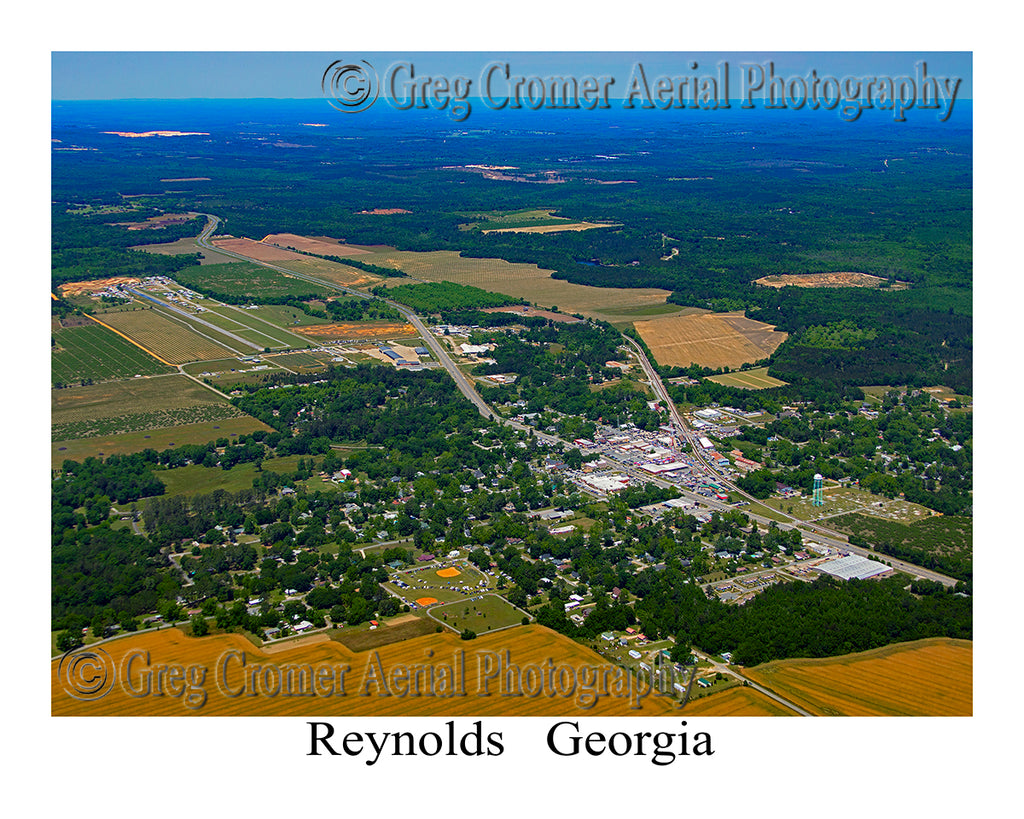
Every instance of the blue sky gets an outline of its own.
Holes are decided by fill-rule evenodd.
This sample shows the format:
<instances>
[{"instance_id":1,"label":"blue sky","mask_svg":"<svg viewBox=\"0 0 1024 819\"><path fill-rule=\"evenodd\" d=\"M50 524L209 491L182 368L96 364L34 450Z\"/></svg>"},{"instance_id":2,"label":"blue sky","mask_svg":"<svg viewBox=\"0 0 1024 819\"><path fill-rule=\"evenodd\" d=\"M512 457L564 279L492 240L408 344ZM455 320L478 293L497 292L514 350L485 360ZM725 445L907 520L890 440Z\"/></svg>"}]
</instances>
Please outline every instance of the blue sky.
<instances>
[{"instance_id":1,"label":"blue sky","mask_svg":"<svg viewBox=\"0 0 1024 819\"><path fill-rule=\"evenodd\" d=\"M522 52L497 50L484 52L346 52L52 52L52 100L228 98L315 98L321 96L320 81L325 68L335 60L366 60L381 74L395 61L412 62L418 74L477 77L485 65L496 60L509 62L513 73L529 76L553 73L617 77L616 87L624 87L634 63L641 62L648 76L688 74L713 75L719 61L728 61L734 77L738 77L740 64L774 61L776 76L804 76L813 69L821 76L894 77L913 76L916 62L926 61L930 76L962 78L958 96L962 99L973 97L971 52L586 52ZM699 63L696 71L689 70L691 61Z\"/></svg>"}]
</instances>

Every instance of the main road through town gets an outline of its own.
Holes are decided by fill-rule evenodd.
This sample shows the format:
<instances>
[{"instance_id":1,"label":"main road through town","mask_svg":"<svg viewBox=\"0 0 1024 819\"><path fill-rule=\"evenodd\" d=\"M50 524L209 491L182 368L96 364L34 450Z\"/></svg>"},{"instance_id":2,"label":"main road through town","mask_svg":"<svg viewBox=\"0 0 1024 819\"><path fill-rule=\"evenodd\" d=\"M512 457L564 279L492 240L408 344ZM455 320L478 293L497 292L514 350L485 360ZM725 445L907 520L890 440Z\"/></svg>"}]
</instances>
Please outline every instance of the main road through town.
<instances>
[{"instance_id":1,"label":"main road through town","mask_svg":"<svg viewBox=\"0 0 1024 819\"><path fill-rule=\"evenodd\" d=\"M197 238L197 244L206 250L257 264L299 279L364 299L380 299L399 312L419 333L438 361L452 377L457 387L484 417L526 431L533 431L531 427L502 418L482 398L471 381L458 367L445 348L411 309L394 301L290 270L269 262L256 260L212 245L209 239L219 225L218 217L208 214L199 214L207 217L207 225ZM735 493L755 503L760 502L720 476L706 458L695 436L679 413L664 384L640 346L628 336L623 336L637 358L658 400L664 404L684 440L689 441L691 454L709 476ZM806 522L785 513L779 512L813 542L864 556L881 557L870 550L850 544L842 534L816 524ZM627 464L619 462L619 466L633 477L664 487L673 487L687 497L707 507L723 511L734 510L733 506L688 491L674 484L638 472ZM885 555L893 569L950 586L955 585L956 580L938 572ZM571 443L549 434L534 431L536 439L552 445L560 444L571 447ZM778 522L745 510L749 517L765 525Z\"/></svg>"}]
</instances>

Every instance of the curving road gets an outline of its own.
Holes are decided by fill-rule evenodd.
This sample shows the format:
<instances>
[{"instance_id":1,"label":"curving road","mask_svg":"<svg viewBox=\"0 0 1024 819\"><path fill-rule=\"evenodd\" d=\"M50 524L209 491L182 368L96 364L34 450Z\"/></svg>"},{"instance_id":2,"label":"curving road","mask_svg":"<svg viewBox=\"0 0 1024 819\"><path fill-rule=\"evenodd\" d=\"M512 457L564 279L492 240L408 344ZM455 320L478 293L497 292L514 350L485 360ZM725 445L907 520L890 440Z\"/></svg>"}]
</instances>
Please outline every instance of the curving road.
<instances>
[{"instance_id":1,"label":"curving road","mask_svg":"<svg viewBox=\"0 0 1024 819\"><path fill-rule=\"evenodd\" d=\"M441 365L448 371L459 389L484 417L524 431L533 431L537 439L551 444L572 447L572 443L504 418L494 411L482 398L471 381L457 366L442 344L432 334L419 316L406 306L390 300L290 270L268 262L257 260L210 245L209 238L220 224L219 218L210 214L201 214L207 217L208 223L197 239L197 244L210 251L248 261L306 281L364 299L380 299L395 309L416 328ZM693 431L688 427L668 393L667 388L639 345L627 336L623 336L636 355L656 397L666 406L683 439L690 443L691 454L710 476L733 492L755 503L761 502L720 476L704 455ZM863 556L886 560L896 570L951 586L958 582L953 578L917 565L850 544L841 533L804 521L780 511L779 513L791 521L789 525L798 529L814 542ZM636 478L664 487L674 487L684 495L698 501L705 506L723 511L736 511L733 506L688 491L674 484L637 472L627 465L619 463L621 467ZM749 517L765 525L779 522L744 510Z\"/></svg>"}]
</instances>

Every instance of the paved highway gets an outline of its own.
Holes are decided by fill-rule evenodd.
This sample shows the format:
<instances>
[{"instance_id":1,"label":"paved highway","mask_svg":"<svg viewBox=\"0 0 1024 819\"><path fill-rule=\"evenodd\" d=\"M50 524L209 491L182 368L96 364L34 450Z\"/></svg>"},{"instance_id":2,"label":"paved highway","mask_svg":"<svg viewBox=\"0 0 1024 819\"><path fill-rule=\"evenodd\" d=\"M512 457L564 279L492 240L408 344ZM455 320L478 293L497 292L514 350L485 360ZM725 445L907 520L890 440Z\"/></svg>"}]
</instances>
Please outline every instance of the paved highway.
<instances>
[{"instance_id":1,"label":"paved highway","mask_svg":"<svg viewBox=\"0 0 1024 819\"><path fill-rule=\"evenodd\" d=\"M430 332L421 318L406 306L387 299L381 299L395 309L415 327L438 360L451 375L458 388L483 416L524 431L533 431L538 440L554 445L560 444L572 448L574 444L549 434L539 432L528 426L504 419L486 404L466 375L460 371L446 349ZM704 456L702 449L672 401L664 384L639 345L627 336L623 336L636 355L656 397L666 406L683 439L690 443L690 454L716 482L755 503L761 503L720 476ZM864 556L884 559L895 569L915 576L953 586L957 581L940 573L850 544L842 534L815 524L808 523L780 511L780 515L790 519L790 525L801 530L811 541ZM197 244L214 252L234 257L276 270L287 275L362 298L375 299L379 297L296 272L267 262L255 260L211 245L208 240L219 224L219 218L203 213L208 219L207 225L197 239ZM710 508L722 511L736 511L734 506L689 491L675 484L639 472L630 465L617 462L622 469L635 478L664 487L673 487L688 497ZM779 521L742 510L751 518L766 526Z\"/></svg>"}]
</instances>

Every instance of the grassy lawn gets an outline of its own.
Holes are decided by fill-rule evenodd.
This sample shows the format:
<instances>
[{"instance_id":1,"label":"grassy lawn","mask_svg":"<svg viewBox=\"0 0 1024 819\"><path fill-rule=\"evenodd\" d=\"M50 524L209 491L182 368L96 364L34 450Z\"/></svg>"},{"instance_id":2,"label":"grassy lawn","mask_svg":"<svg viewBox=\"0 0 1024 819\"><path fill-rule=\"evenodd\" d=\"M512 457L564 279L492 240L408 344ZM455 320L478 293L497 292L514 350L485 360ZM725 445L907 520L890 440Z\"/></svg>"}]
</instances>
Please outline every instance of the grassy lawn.
<instances>
[{"instance_id":1,"label":"grassy lawn","mask_svg":"<svg viewBox=\"0 0 1024 819\"><path fill-rule=\"evenodd\" d=\"M458 601L431 609L431 615L460 633L467 628L478 634L482 634L488 631L514 625L521 624L524 612L515 607L503 598L495 594L486 594L478 598Z\"/></svg>"}]
</instances>

